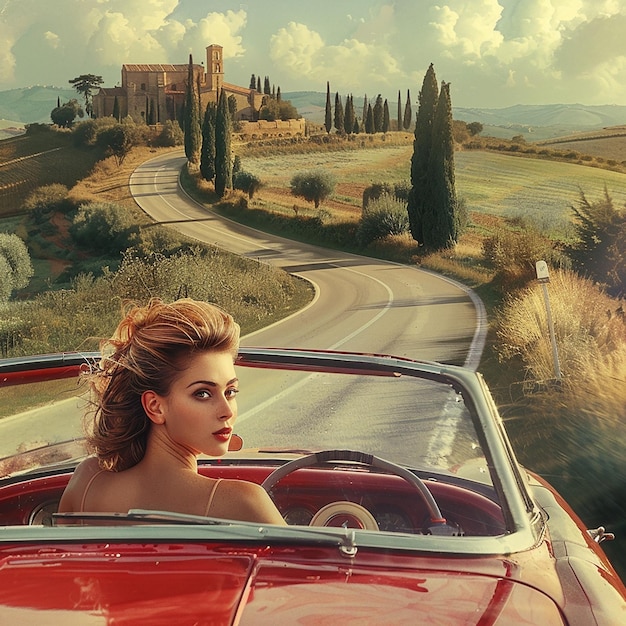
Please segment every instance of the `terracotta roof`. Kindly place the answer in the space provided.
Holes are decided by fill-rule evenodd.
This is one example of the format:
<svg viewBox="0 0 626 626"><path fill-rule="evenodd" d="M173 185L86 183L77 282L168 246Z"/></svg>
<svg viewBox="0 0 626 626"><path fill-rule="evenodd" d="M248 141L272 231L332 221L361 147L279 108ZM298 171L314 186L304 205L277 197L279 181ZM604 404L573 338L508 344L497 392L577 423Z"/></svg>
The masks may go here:
<svg viewBox="0 0 626 626"><path fill-rule="evenodd" d="M251 89L232 84L228 83L223 83L223 88L227 91L244 95L248 95Z"/></svg>
<svg viewBox="0 0 626 626"><path fill-rule="evenodd" d="M176 72L187 71L188 67L188 64L123 64L122 69L131 72ZM203 66L194 63L194 68L204 70Z"/></svg>
<svg viewBox="0 0 626 626"><path fill-rule="evenodd" d="M112 96L119 95L126 95L126 89L119 87L113 87L107 88L101 87L98 93L102 95Z"/></svg>

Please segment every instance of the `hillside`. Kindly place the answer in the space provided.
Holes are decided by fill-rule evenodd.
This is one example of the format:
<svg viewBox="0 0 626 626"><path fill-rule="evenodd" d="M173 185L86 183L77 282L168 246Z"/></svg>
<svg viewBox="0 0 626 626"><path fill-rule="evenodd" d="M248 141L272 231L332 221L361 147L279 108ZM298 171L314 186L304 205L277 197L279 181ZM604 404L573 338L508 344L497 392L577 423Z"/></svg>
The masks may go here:
<svg viewBox="0 0 626 626"><path fill-rule="evenodd" d="M626 106L611 105L591 106L580 104L519 105L502 108L473 108L453 107L454 118L468 122L477 121L482 123L485 129L483 134L506 138L520 133L528 140L543 140L585 131L626 124ZM32 122L48 122L50 113L59 98L64 101L76 96L74 89L49 86L33 86L33 87L0 91L0 133L3 126L18 126ZM302 116L320 125L324 121L326 94L322 92L298 91L282 93L283 99L290 100ZM355 95L354 102L358 117L362 115L363 97ZM417 112L417 90L413 95L413 115ZM398 110L395 100L389 102L391 112ZM371 94L369 98L374 99L376 94Z"/></svg>
<svg viewBox="0 0 626 626"><path fill-rule="evenodd" d="M529 141L536 141L554 138L575 133L600 129L610 126L626 125L626 106L611 105L593 106L578 104L554 104L550 105L519 105L503 108L473 108L453 107L453 118L468 122L479 121L485 126L483 134L503 138L510 138L515 135L522 135ZM290 100L303 116L319 124L324 122L326 94L319 92L284 92L282 98ZM354 96L354 104L358 115L363 106L363 98ZM390 110L395 111L398 104L394 101L390 105ZM417 101L412 104L414 116L417 111ZM332 101L334 107L334 97Z"/></svg>
<svg viewBox="0 0 626 626"><path fill-rule="evenodd" d="M56 106L59 98L64 102L77 97L76 91L71 88L63 88L48 86L35 86L31 87L0 91L0 139L16 135L15 131L5 129L16 129L23 128L24 124L36 122L49 123L51 110Z"/></svg>

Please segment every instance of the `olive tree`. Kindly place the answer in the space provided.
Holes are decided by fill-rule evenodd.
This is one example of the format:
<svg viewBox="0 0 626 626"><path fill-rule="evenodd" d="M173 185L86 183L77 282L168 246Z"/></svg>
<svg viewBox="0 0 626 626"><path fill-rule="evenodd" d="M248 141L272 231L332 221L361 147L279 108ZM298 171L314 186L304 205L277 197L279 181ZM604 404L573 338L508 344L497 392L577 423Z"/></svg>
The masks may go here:
<svg viewBox="0 0 626 626"><path fill-rule="evenodd" d="M132 127L127 124L115 124L115 125L101 132L98 136L97 142L105 149L107 153L113 155L118 166L121 166L125 159L132 149L135 144L135 135Z"/></svg>
<svg viewBox="0 0 626 626"><path fill-rule="evenodd" d="M328 198L333 193L335 186L335 179L330 173L323 170L317 170L305 172L297 173L291 178L290 185L292 195L301 197L310 202L314 202L315 208L319 208L321 202Z"/></svg>
<svg viewBox="0 0 626 626"><path fill-rule="evenodd" d="M242 170L240 170L233 175L233 187L248 194L249 199L251 200L256 192L262 187L262 181L257 176L249 172Z"/></svg>

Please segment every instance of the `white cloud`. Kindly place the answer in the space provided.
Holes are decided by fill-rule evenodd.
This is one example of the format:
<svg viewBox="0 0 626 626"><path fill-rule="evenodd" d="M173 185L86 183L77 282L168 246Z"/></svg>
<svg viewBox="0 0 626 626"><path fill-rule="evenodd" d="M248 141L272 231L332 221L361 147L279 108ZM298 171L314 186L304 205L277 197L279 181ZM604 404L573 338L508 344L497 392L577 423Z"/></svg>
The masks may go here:
<svg viewBox="0 0 626 626"><path fill-rule="evenodd" d="M50 31L46 31L44 34L44 38L46 42L50 45L51 48L56 48L59 46L60 42L60 38L57 34Z"/></svg>
<svg viewBox="0 0 626 626"><path fill-rule="evenodd" d="M246 25L247 15L243 10L222 13L212 12L196 22L188 19L183 22L171 21L159 30L159 34L164 34L159 39L168 51L184 56L190 52L203 52L207 45L218 44L222 46L225 59L242 56L245 52L241 32Z"/></svg>
<svg viewBox="0 0 626 626"><path fill-rule="evenodd" d="M302 24L291 22L272 36L270 42L270 56L277 70L294 80L308 80L311 89L318 89L330 81L331 85L336 84L340 85L342 91L358 92L371 86L394 85L393 80L402 74L395 59L385 47L377 44L368 44L356 39L347 39L337 44L326 44L321 35Z"/></svg>
<svg viewBox="0 0 626 626"><path fill-rule="evenodd" d="M277 64L278 68L289 73L294 76L303 75L310 77L317 77L323 70L316 66L316 56L325 48L325 44L319 33L310 30L307 25L291 22L285 28L281 28L270 38L270 59Z"/></svg>
<svg viewBox="0 0 626 626"><path fill-rule="evenodd" d="M426 68L433 61L438 78L451 82L454 104L506 106L518 102L626 102L626 0L343 0L318 0L309 6L301 3L293 9L298 18L288 22L280 11L269 11L259 3L219 2L223 10L207 10L219 3L205 3L207 11L195 0L0 0L0 89L36 83L66 85L69 78L85 72L101 74L108 85L119 81L121 63L163 62L185 63L191 51L197 63L204 58L204 48L213 42L222 45L232 83L249 71L269 73L283 91L302 89L324 90L327 79L339 93L382 93L388 98L409 87L416 97ZM319 19L319 15L334 15L332 24Z"/></svg>

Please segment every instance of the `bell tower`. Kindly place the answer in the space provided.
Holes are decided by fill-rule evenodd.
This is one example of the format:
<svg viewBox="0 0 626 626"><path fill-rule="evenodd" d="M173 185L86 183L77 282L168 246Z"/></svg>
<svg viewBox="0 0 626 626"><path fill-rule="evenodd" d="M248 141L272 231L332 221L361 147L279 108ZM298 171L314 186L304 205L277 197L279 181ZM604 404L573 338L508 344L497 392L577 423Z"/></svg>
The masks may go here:
<svg viewBox="0 0 626 626"><path fill-rule="evenodd" d="M216 92L218 95L223 85L223 77L224 73L223 66L223 47L219 45L213 44L206 47L206 73L206 84L209 90Z"/></svg>

